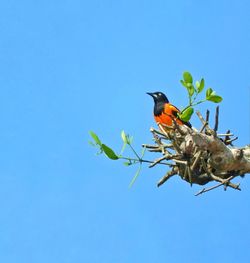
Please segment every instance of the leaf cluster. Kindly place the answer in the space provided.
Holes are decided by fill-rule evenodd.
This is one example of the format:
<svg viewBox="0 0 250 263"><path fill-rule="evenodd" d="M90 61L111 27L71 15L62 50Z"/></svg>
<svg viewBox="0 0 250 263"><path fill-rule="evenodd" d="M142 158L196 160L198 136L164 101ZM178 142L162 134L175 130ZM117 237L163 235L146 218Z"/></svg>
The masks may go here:
<svg viewBox="0 0 250 263"><path fill-rule="evenodd" d="M92 131L89 131L91 137L92 137L93 141L89 141L91 145L97 147L99 151L98 154L103 154L108 158L112 160L118 160L120 159L125 160L124 164L125 166L129 166L135 164L139 164L139 167L130 183L130 187L132 186L139 175L142 167L142 163L147 161L143 159L145 152L145 148L143 147L141 154L137 153L136 151L132 145L133 137L130 136L123 131L121 133L121 138L123 142L123 145L120 154L115 153L115 151L111 148L105 144L101 142L101 141L97 134ZM134 158L127 157L123 156L123 153L126 147L127 145L131 149L135 156Z"/></svg>
<svg viewBox="0 0 250 263"><path fill-rule="evenodd" d="M219 103L222 101L222 97L216 94L216 93L213 89L209 87L206 91L205 94L205 98L198 101L197 100L198 95L201 94L205 87L205 81L203 77L200 81L193 82L193 76L187 71L183 73L183 79L180 80L181 84L185 87L188 93L189 105L183 109L179 115L180 119L181 119L186 122L190 120L191 117L194 112L194 106L195 106L202 103L206 101L210 101L215 103Z"/></svg>

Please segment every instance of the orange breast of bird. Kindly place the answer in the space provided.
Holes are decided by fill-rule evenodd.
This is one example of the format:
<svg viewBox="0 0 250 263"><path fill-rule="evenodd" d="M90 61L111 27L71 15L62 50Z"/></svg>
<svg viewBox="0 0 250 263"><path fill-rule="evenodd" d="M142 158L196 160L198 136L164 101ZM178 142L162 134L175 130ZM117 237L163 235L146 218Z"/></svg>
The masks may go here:
<svg viewBox="0 0 250 263"><path fill-rule="evenodd" d="M177 124L182 125L183 125L183 122L178 118L178 114L180 111L176 107L169 103L166 103L163 108L160 114L156 115L154 115L155 121L158 123L164 124L168 126L173 126L173 119L175 120Z"/></svg>

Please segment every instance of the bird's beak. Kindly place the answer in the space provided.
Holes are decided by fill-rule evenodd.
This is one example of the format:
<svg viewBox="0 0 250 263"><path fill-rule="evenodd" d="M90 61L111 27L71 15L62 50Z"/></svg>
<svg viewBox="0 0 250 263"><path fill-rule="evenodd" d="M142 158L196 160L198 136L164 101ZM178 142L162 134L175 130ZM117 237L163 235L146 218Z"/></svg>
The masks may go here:
<svg viewBox="0 0 250 263"><path fill-rule="evenodd" d="M154 94L149 92L145 93L147 94L154 98Z"/></svg>

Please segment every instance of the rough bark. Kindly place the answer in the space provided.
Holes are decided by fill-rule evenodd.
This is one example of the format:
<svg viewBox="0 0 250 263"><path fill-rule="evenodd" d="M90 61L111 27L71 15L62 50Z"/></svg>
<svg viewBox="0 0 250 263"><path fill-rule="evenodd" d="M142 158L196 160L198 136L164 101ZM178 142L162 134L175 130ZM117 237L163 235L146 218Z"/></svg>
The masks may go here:
<svg viewBox="0 0 250 263"><path fill-rule="evenodd" d="M164 127L159 124L159 130L151 129L155 142L155 146L144 145L150 151L163 153L163 158L158 158L152 166L160 163L166 160L172 160L171 169L159 182L158 185L159 186L166 182L169 178L175 175L179 175L184 180L192 184L204 185L212 181L216 181L220 183L210 188L200 190L199 194L200 194L222 185L224 188L231 187L240 191L239 184L231 183L231 180L238 176L243 176L247 173L250 173L250 145L240 148L232 146L231 142L236 139L231 139L232 135L229 131L224 135L217 134L218 124L218 116L219 112L217 108L215 129L211 129L208 124L208 118L209 114L208 112L206 122L199 113L197 113L203 125L199 131L194 128L191 129L185 126L179 126L174 121L174 127Z"/></svg>

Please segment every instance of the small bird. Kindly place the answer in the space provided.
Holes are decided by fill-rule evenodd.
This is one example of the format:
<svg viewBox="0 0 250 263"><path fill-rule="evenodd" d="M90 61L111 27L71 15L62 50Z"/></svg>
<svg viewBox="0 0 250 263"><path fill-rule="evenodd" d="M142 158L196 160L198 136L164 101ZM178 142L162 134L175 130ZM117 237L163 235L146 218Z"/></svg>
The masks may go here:
<svg viewBox="0 0 250 263"><path fill-rule="evenodd" d="M181 125L185 125L191 128L192 127L190 122L185 122L180 119L178 115L179 112L180 114L180 110L176 107L174 105L170 104L168 99L164 93L160 92L155 92L153 93L146 93L155 99L154 100L154 118L157 123L163 124L169 126L173 126L173 119L175 120L177 124Z"/></svg>

